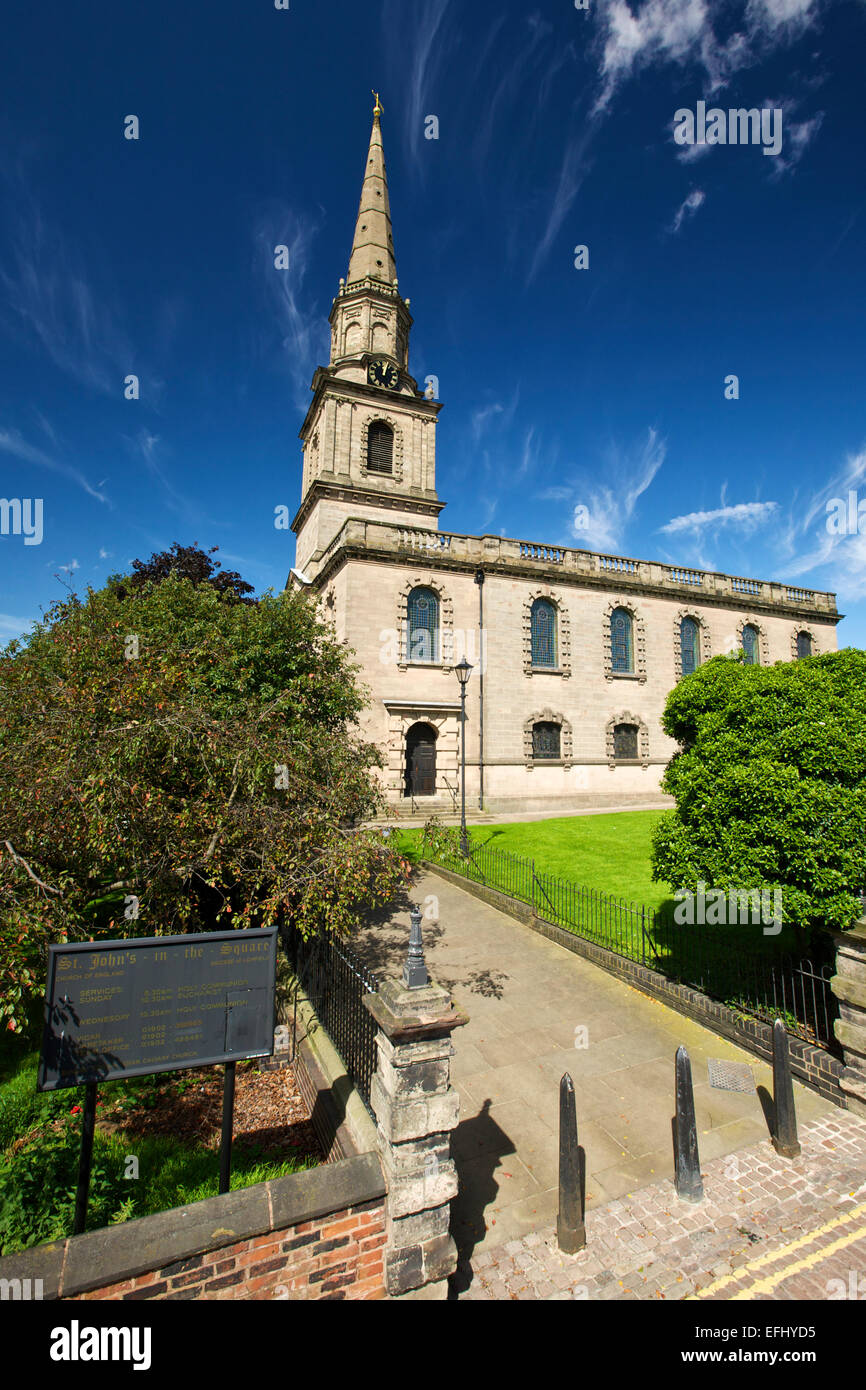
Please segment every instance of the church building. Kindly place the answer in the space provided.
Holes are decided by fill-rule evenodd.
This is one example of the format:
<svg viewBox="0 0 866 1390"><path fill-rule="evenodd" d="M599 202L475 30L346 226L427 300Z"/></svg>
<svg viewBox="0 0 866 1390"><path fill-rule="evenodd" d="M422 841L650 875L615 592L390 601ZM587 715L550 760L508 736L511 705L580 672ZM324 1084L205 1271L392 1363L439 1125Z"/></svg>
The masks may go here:
<svg viewBox="0 0 866 1390"><path fill-rule="evenodd" d="M766 664L836 649L836 596L770 581L702 571L530 540L452 534L438 524L445 504L436 491L436 435L441 404L410 375L411 304L398 287L379 105L377 100L349 268L331 308L331 361L314 372L312 401L299 435L303 444L302 497L294 522L296 562L288 583L308 586L341 639L354 651L371 698L361 732L383 750L386 797L397 808L418 812L449 811L459 806L461 689L456 668L464 657L473 666L466 687L466 809L513 810L575 809L583 805L639 805L657 798L661 773L677 745L660 728L666 697L675 683L716 654L742 649L748 662Z"/></svg>

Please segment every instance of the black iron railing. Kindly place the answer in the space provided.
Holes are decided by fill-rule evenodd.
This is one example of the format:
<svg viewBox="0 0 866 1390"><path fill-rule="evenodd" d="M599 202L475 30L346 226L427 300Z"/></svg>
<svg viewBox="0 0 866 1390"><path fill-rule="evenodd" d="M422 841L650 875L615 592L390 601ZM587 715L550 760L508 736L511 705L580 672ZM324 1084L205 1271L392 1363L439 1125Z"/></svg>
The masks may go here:
<svg viewBox="0 0 866 1390"><path fill-rule="evenodd" d="M282 937L293 972L343 1061L348 1074L370 1110L370 1089L377 1062L376 1023L362 1002L365 996L378 990L377 978L346 943L326 936L304 939L296 929L283 930Z"/></svg>
<svg viewBox="0 0 866 1390"><path fill-rule="evenodd" d="M780 1016L790 1033L816 1045L838 1052L833 1025L840 1012L829 982L835 972L833 943L829 935L811 942L809 957L780 949L769 936L755 948L755 926L740 918L736 925L679 924L670 910L648 908L537 870L534 860L488 846L472 846L467 857L449 849L439 856L439 862L471 880L500 891L528 905L540 917L614 953L653 969L679 984L690 986L742 1013L770 1022Z"/></svg>

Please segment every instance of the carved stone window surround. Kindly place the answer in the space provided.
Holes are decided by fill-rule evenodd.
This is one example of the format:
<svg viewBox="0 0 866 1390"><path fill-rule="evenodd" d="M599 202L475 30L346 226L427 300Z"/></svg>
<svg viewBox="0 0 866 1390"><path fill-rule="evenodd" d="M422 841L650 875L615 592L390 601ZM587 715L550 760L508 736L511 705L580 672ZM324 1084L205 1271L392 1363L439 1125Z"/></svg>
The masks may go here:
<svg viewBox="0 0 866 1390"><path fill-rule="evenodd" d="M625 711L609 718L606 725L606 751L609 769L613 770L621 766L641 766L646 769L649 765L650 752L649 741L649 730L647 724L640 716ZM622 723L638 727L638 744L640 755L638 759L616 759L614 751L614 728Z"/></svg>
<svg viewBox="0 0 866 1390"><path fill-rule="evenodd" d="M608 603L604 612L603 645L605 678L610 681L616 679L632 679L644 684L647 680L646 665L646 629L644 620L639 614L632 600L621 596ZM612 662L611 621L613 613L619 608L629 613L632 619L633 630L634 672L614 672Z"/></svg>
<svg viewBox="0 0 866 1390"><path fill-rule="evenodd" d="M528 769L545 766L561 766L569 768L573 765L572 747L573 743L573 732L571 724L562 713L552 711L548 706L534 713L524 722L523 729L524 763ZM560 745L561 755L560 759L536 759L533 755L533 726L537 723L552 723L560 726Z"/></svg>
<svg viewBox="0 0 866 1390"><path fill-rule="evenodd" d="M402 671L419 668L449 671L454 668L453 601L433 574L425 576L419 574L405 582L398 596L397 623L398 655L398 669ZM427 588L437 595L439 603L439 628L440 660L436 662L423 662L410 660L407 651L408 597L415 588Z"/></svg>
<svg viewBox="0 0 866 1390"><path fill-rule="evenodd" d="M528 676L539 675L554 675L563 678L570 678L572 673L571 652L570 615L561 598L550 586L545 585L530 592L524 602L523 611L523 620L524 674ZM560 662L557 667L541 667L532 665L532 637L531 616L533 604L540 598L546 599L555 606L557 619L557 654Z"/></svg>
<svg viewBox="0 0 866 1390"><path fill-rule="evenodd" d="M708 625L700 613L692 608L683 608L678 611L674 620L674 661L676 682L681 680L683 675L682 668L681 624L684 618L691 618L698 624L699 634L700 664L704 664L711 659L712 653L711 637Z"/></svg>

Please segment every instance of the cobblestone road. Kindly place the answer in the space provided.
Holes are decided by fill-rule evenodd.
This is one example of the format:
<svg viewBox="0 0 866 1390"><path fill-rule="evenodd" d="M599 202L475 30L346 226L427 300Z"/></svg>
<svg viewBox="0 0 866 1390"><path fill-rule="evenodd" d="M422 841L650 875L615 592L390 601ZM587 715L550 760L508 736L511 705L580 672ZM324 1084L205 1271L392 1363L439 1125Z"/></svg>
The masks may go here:
<svg viewBox="0 0 866 1390"><path fill-rule="evenodd" d="M803 1125L800 1135L802 1154L792 1162L779 1158L767 1141L703 1164L705 1201L695 1205L678 1200L671 1182L658 1183L586 1213L587 1248L574 1257L559 1253L553 1228L542 1229L475 1255L470 1266L462 1263L453 1279L453 1297L484 1300L625 1300L866 1299L866 1123L841 1109L835 1116Z"/></svg>

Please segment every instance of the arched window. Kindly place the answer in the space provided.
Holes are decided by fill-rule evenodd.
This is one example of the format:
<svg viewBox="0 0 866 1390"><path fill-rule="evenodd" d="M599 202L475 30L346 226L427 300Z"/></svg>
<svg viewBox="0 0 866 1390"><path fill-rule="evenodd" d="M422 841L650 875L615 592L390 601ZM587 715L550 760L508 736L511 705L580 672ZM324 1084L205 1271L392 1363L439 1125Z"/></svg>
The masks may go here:
<svg viewBox="0 0 866 1390"><path fill-rule="evenodd" d="M633 673L634 667L633 618L626 609L616 608L611 615L611 652L612 672L617 673Z"/></svg>
<svg viewBox="0 0 866 1390"><path fill-rule="evenodd" d="M534 759L561 759L561 732L560 725L552 722L542 721L534 724L532 730L532 753Z"/></svg>
<svg viewBox="0 0 866 1390"><path fill-rule="evenodd" d="M368 432L367 465L368 473L386 474L390 475L393 471L394 434L392 428L386 423L382 421L371 422Z"/></svg>
<svg viewBox="0 0 866 1390"><path fill-rule="evenodd" d="M759 635L758 630L753 624L746 624L743 629L742 636L742 646L746 664L759 664Z"/></svg>
<svg viewBox="0 0 866 1390"><path fill-rule="evenodd" d="M693 617L683 617L680 626L681 665L683 676L693 673L700 663L699 642L700 630L698 622Z"/></svg>
<svg viewBox="0 0 866 1390"><path fill-rule="evenodd" d="M797 633L796 647L797 651L797 658L800 659L812 656L812 641L811 634L806 631L801 631Z"/></svg>
<svg viewBox="0 0 866 1390"><path fill-rule="evenodd" d="M614 757L618 760L636 760L638 756L638 725L622 723L614 726Z"/></svg>
<svg viewBox="0 0 866 1390"><path fill-rule="evenodd" d="M407 603L407 636L406 647L408 662L437 662L439 658L439 601L433 590L418 587L410 592Z"/></svg>
<svg viewBox="0 0 866 1390"><path fill-rule="evenodd" d="M533 667L543 667L556 668L557 662L556 607L549 599L539 598L531 606L531 663Z"/></svg>

